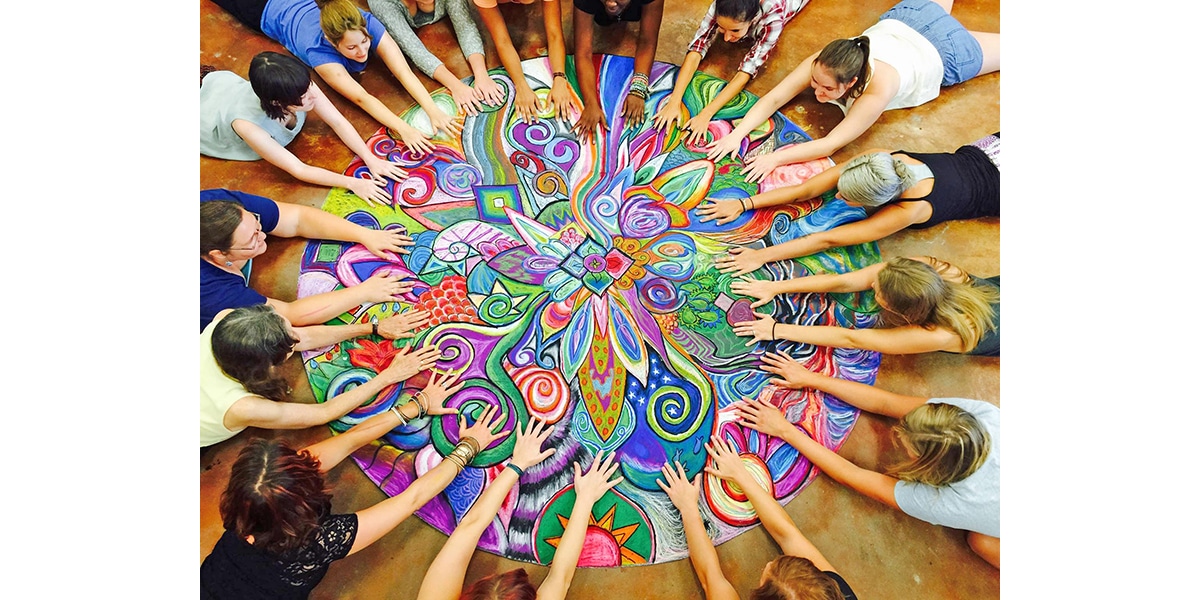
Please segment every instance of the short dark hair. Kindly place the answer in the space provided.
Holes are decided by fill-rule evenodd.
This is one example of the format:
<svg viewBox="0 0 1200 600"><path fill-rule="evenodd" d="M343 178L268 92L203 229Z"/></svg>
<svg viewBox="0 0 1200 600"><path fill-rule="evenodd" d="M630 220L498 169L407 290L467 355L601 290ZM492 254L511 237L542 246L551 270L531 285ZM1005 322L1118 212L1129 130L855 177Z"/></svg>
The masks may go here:
<svg viewBox="0 0 1200 600"><path fill-rule="evenodd" d="M281 441L256 438L241 450L232 466L230 480L221 497L219 508L225 529L234 533L239 537L254 536L253 546L278 554L302 547L318 528L321 520L331 511L331 495L320 469L320 462L306 450L296 451Z"/></svg>
<svg viewBox="0 0 1200 600"><path fill-rule="evenodd" d="M211 340L212 354L219 367L230 377L242 384L250 392L271 400L286 401L290 391L286 381L273 369L284 362L298 340L291 335L286 320L267 303L237 308L220 320L214 327Z"/></svg>
<svg viewBox="0 0 1200 600"><path fill-rule="evenodd" d="M253 90L260 100L261 109L272 119L279 120L288 115L287 106L300 106L302 97L312 82L308 68L295 57L268 51L257 54L252 60L249 71L249 79Z"/></svg>
<svg viewBox="0 0 1200 600"><path fill-rule="evenodd" d="M716 16L723 16L741 22L749 22L760 12L761 6L758 0L715 0L714 4Z"/></svg>
<svg viewBox="0 0 1200 600"><path fill-rule="evenodd" d="M233 235L242 222L244 206L236 200L212 200L200 203L200 255L204 256L213 250L227 252L233 244Z"/></svg>

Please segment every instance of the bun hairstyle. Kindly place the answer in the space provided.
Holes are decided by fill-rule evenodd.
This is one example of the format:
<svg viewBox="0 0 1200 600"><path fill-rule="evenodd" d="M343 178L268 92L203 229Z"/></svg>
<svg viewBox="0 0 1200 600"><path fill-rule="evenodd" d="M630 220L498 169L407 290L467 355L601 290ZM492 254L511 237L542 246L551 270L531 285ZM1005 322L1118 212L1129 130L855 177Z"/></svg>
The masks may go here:
<svg viewBox="0 0 1200 600"><path fill-rule="evenodd" d="M902 192L916 183L916 176L905 163L889 154L880 152L857 157L846 163L838 179L837 187L843 198L862 205L874 207L882 205L899 197Z"/></svg>
<svg viewBox="0 0 1200 600"><path fill-rule="evenodd" d="M852 99L859 97L868 83L867 79L870 53L870 40L866 35L851 39L840 39L832 41L824 47L815 60L813 64L819 64L832 73L838 84L843 85L857 78L855 84L847 90L845 96Z"/></svg>
<svg viewBox="0 0 1200 600"><path fill-rule="evenodd" d="M758 15L761 10L761 6L758 0L716 0L714 3L714 12L715 16L720 16L729 18L742 23L747 23L754 19Z"/></svg>
<svg viewBox="0 0 1200 600"><path fill-rule="evenodd" d="M985 334L996 329L995 314L992 304L999 300L999 292L994 288L977 286L948 279L928 263L903 257L890 259L878 275L879 293L886 299L887 311L904 319L906 323L929 329L940 326L955 332L963 342L964 352L973 350ZM946 269L954 268L947 264Z"/></svg>
<svg viewBox="0 0 1200 600"><path fill-rule="evenodd" d="M360 31L370 39L365 20L359 8L349 0L315 0L320 12L320 25L325 36L335 45L339 43L347 32L356 30Z"/></svg>
<svg viewBox="0 0 1200 600"><path fill-rule="evenodd" d="M284 318L268 304L260 304L236 309L215 324L212 336L212 351L215 361L225 374L239 382L250 392L271 400L286 401L291 391L285 380L277 374L275 367L283 363L299 340L293 337Z"/></svg>
<svg viewBox="0 0 1200 600"><path fill-rule="evenodd" d="M845 596L841 592L837 583L828 575L820 570L810 559L787 555L782 555L767 564L764 570L764 582L750 593L749 600L844 600Z"/></svg>
<svg viewBox="0 0 1200 600"><path fill-rule="evenodd" d="M926 403L909 412L893 428L901 440L918 456L891 469L890 474L902 480L923 483L934 486L943 486L963 480L983 465L990 451L990 437L978 420L970 413L954 405L941 403Z"/></svg>
<svg viewBox="0 0 1200 600"><path fill-rule="evenodd" d="M307 91L312 82L308 68L295 57L268 51L257 54L252 60L249 71L249 79L253 90L260 100L260 106L271 119L282 120L289 114L288 107L301 105L303 96Z"/></svg>
<svg viewBox="0 0 1200 600"><path fill-rule="evenodd" d="M230 481L220 499L220 511L225 529L241 537L254 536L253 545L278 555L301 547L319 526L321 519L331 512L331 496L319 467L319 461L306 450L298 452L282 442L273 440L255 439L241 450L232 466Z"/></svg>

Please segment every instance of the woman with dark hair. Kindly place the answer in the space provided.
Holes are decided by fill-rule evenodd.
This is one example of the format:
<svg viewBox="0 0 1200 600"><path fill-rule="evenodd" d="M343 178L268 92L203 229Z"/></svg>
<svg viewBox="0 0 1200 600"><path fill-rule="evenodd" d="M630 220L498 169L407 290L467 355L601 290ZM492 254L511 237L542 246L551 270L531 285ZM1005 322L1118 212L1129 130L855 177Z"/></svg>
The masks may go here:
<svg viewBox="0 0 1200 600"><path fill-rule="evenodd" d="M408 176L399 165L375 156L368 148L352 125L311 80L308 69L295 58L273 52L263 52L252 58L248 82L231 71L215 71L202 75L200 93L200 151L202 155L232 160L253 161L263 158L300 180L316 185L347 188L366 201L388 206L392 199L384 192L385 176L399 182ZM335 133L367 166L374 178L370 179L351 177L306 164L285 148L300 132L310 110L328 124Z"/></svg>
<svg viewBox="0 0 1200 600"><path fill-rule="evenodd" d="M798 528L777 500L755 480L732 445L715 436L706 445L711 461L704 471L714 476L731 481L741 489L753 507L764 528L782 550L783 555L764 566L759 586L750 595L751 600L856 600L856 596L847 583L816 547ZM688 547L690 560L707 598L723 600L737 600L740 596L724 575L714 546L706 529L698 506L702 472L689 483L683 465L677 462L673 465L667 464L662 468L663 478L657 481L679 512Z"/></svg>
<svg viewBox="0 0 1200 600"><path fill-rule="evenodd" d="M757 280L744 276L730 285L734 293L758 298L750 307L757 308L770 302L777 295L787 293L839 293L873 291L875 300L884 311L885 328L851 329L834 326L812 326L777 323L770 314L754 313L760 319L736 323L733 330L736 335L752 337L747 346L763 341L788 340L805 344L876 351L887 354L909 354L938 351L987 356L1000 356L1000 277L978 278L942 260L926 257L897 258L844 274L821 274L780 281Z"/></svg>
<svg viewBox="0 0 1200 600"><path fill-rule="evenodd" d="M370 335L389 340L414 337L411 330L424 324L425 313L408 313L387 318L376 324L322 325L294 328L268 305L256 305L221 312L200 335L200 446L205 447L232 437L247 427L270 429L301 429L330 422L341 417L370 400L385 389L435 366L441 353L434 345L418 349L411 346L398 350L387 367L369 380L317 404L289 403L291 390L280 372L281 366L294 352L326 347L352 338ZM429 400L429 388L409 398L413 413L438 415L455 412Z"/></svg>
<svg viewBox="0 0 1200 600"><path fill-rule="evenodd" d="M717 225L732 222L747 211L814 199L832 191L847 205L864 207L870 212L866 218L760 249L744 247L732 249L728 255L717 260L717 266L723 272L741 275L753 272L767 263L806 256L832 248L874 242L906 228L925 229L948 221L1000 215L1000 138L998 132L949 153L921 153L875 149L865 151L847 162L825 170L801 184L781 187L740 199L709 200L695 210L702 222L716 219Z"/></svg>
<svg viewBox="0 0 1200 600"><path fill-rule="evenodd" d="M400 411L390 410L368 419L344 433L297 451L279 441L255 440L242 449L232 467L230 481L220 500L220 512L226 530L200 568L201 597L248 599L305 598L319 584L332 562L357 553L384 536L447 487L479 450L511 432L491 432L501 422L499 412L487 411L468 428L463 417L459 417L459 444L440 463L409 485L402 493L351 514L332 514L331 495L323 476L355 450L408 421ZM441 383L434 380L426 390L430 403L440 406L458 389L450 386L455 376L447 376Z"/></svg>
<svg viewBox="0 0 1200 600"><path fill-rule="evenodd" d="M887 110L914 107L935 99L944 88L1000 69L1000 34L969 31L950 15L953 0L902 0L881 16L879 21L856 38L834 40L818 53L810 56L754 105L732 132L708 147L708 159L716 161L727 155L738 155L744 139L794 96L811 87L820 103L834 102L845 114L845 118L823 138L789 146L749 158L743 171L748 182L759 181L780 165L807 161L831 155L860 136Z"/></svg>
<svg viewBox="0 0 1200 600"><path fill-rule="evenodd" d="M814 373L789 356L771 353L764 356L764 370L780 377L771 383L793 389L818 389L860 409L899 420L893 430L908 459L881 474L857 466L816 442L786 419L778 407L757 401L745 401L737 405L739 420L745 426L789 443L826 475L860 493L926 522L966 530L968 546L979 556L998 569L1000 564L1000 415L998 406L977 400L907 396L860 383Z"/></svg>
<svg viewBox="0 0 1200 600"><path fill-rule="evenodd" d="M289 302L267 297L249 287L250 269L253 259L265 253L267 233L279 237L301 237L358 243L383 260L395 261L395 254L404 254L414 241L395 229L369 229L318 209L290 203L279 203L267 198L225 188L200 191L200 329L204 329L218 312L226 309L263 304L271 305L294 326L324 323L355 307L368 303L395 301L394 296L412 290L413 283L382 269L358 285L312 295Z"/></svg>
<svg viewBox="0 0 1200 600"><path fill-rule="evenodd" d="M434 150L426 134L408 125L381 101L367 92L354 76L361 74L371 56L378 54L390 71L424 111L433 133L439 130L452 137L461 131L461 124L439 107L412 71L400 49L380 21L348 0L218 0L213 0L251 30L261 32L285 47L302 62L313 69L330 86L388 128L416 155Z"/></svg>
<svg viewBox="0 0 1200 600"><path fill-rule="evenodd" d="M593 505L611 488L624 481L622 477L609 481L619 466L613 462L615 454L610 454L602 462L600 454L596 455L589 470L582 474L579 462L574 463L574 482L575 502L545 579L538 587L531 584L524 568L486 577L464 588L463 584L467 567L483 533L493 522L502 504L524 471L541 462L553 454L556 449L541 450L541 445L555 428L531 419L513 451L513 455L506 469L494 479L457 526L429 568L417 596L417 600L501 600L516 599L561 600L565 598L583 547Z"/></svg>

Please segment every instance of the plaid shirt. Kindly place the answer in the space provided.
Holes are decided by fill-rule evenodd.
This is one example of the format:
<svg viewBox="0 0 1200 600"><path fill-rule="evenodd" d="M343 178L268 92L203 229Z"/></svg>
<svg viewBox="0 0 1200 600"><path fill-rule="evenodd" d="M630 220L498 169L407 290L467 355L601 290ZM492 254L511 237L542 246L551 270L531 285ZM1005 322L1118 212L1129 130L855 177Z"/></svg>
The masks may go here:
<svg viewBox="0 0 1200 600"><path fill-rule="evenodd" d="M754 45L744 58L739 69L753 77L766 61L768 55L775 46L785 25L807 4L809 0L761 0L761 9L751 23L749 31L744 39L754 40ZM687 50L700 53L704 57L718 33L715 17L715 4L712 4L702 20L695 36Z"/></svg>

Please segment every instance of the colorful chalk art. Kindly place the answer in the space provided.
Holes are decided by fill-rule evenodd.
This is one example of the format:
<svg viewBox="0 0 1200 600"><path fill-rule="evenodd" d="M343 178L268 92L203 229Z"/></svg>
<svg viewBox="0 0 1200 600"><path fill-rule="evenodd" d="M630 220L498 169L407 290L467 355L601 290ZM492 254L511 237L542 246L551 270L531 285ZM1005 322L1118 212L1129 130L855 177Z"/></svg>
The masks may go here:
<svg viewBox="0 0 1200 600"><path fill-rule="evenodd" d="M555 423L553 456L527 471L480 542L481 549L522 561L549 564L573 503L572 463L615 451L625 480L595 505L580 566L645 565L685 558L688 550L677 512L655 482L666 461L680 461L691 478L704 470L706 440L716 432L733 443L755 476L782 502L790 501L817 474L810 463L787 444L735 424L732 403L755 396L770 401L820 443L837 450L856 421L857 410L822 392L776 388L759 368L764 351L786 352L816 371L873 384L879 361L878 353L778 342L752 344L732 333L732 323L753 319L749 299L730 292L731 277L717 272L713 261L735 245L772 246L866 216L832 197L744 215L724 226L700 222L694 210L706 198L733 199L803 181L833 164L827 159L779 168L760 185L745 182L740 159L707 160L701 146L688 146L681 131L657 132L649 121L627 129L620 112L634 66L630 57L596 56L602 101L611 131L585 144L547 111L531 124L520 120L509 103L466 119L461 137L437 136L436 151L417 158L382 129L368 141L374 153L404 165L411 176L389 186L392 206L371 205L344 190L334 189L323 209L370 228L402 228L417 240L410 254L381 259L357 245L310 241L302 261L300 296L358 284L382 268L417 280L417 288L395 302L366 306L334 322L366 322L413 308L429 310L434 319L414 340L389 341L369 336L304 354L306 369L318 402L359 384L387 366L400 344L436 345L443 354L438 369L462 370L466 386L447 402L472 419L488 406L501 407L505 429L515 430L533 417ZM352 457L388 495L395 495L438 463L458 442L455 417L424 417L396 429ZM484 449L447 489L416 514L447 535L502 469L515 443L515 433ZM875 325L878 309L869 294L786 294L765 307L781 322L863 328ZM725 542L758 522L741 489L705 474L700 503L712 540ZM752 276L776 279L857 269L880 260L874 243L766 265ZM811 138L778 113L744 143L743 157ZM337 432L380 412L427 384L428 372L388 389L332 425ZM744 92L714 117L709 132L718 137L729 133L755 98ZM678 67L656 62L651 73L650 115L670 93ZM686 112L696 111L719 91L724 82L698 72L685 98ZM525 60L525 77L544 100L552 78L547 59ZM416 107L401 117L428 132L428 120ZM345 172L362 177L367 171L358 159ZM512 83L499 68L493 76L509 91ZM453 111L450 97L439 92L433 97Z"/></svg>

